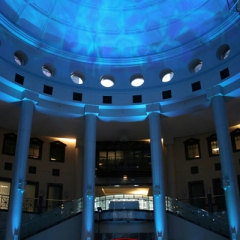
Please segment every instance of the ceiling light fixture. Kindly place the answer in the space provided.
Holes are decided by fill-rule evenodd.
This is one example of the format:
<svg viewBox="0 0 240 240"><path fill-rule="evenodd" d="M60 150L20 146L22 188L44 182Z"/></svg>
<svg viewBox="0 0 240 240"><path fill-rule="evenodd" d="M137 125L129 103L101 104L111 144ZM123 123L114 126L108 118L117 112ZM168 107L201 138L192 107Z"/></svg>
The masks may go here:
<svg viewBox="0 0 240 240"><path fill-rule="evenodd" d="M110 75L105 75L101 77L100 82L102 86L107 87L112 87L114 84L114 77Z"/></svg>
<svg viewBox="0 0 240 240"><path fill-rule="evenodd" d="M144 81L144 79L142 75L140 74L136 74L132 75L132 76L130 80L132 86L134 87L138 87L142 85L143 85Z"/></svg>
<svg viewBox="0 0 240 240"><path fill-rule="evenodd" d="M79 84L83 84L84 80L84 78L82 74L75 72L74 71L71 75L71 78L74 83Z"/></svg>
<svg viewBox="0 0 240 240"><path fill-rule="evenodd" d="M20 56L22 55L17 54L16 52L14 55L14 59L16 63L20 66L24 65L24 61L22 57Z"/></svg>
<svg viewBox="0 0 240 240"><path fill-rule="evenodd" d="M50 67L44 65L43 67L42 65L42 71L45 76L50 77L51 77L53 73Z"/></svg>
<svg viewBox="0 0 240 240"><path fill-rule="evenodd" d="M170 81L173 77L174 76L174 72L172 71L167 71L169 72L165 72L162 76L162 82L166 82L165 83Z"/></svg>

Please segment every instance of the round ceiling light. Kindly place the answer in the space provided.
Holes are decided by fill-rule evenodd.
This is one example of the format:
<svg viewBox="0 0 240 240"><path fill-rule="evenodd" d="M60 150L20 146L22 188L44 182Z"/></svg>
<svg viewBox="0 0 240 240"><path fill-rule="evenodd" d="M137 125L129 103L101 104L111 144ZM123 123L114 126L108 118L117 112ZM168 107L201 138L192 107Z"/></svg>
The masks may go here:
<svg viewBox="0 0 240 240"><path fill-rule="evenodd" d="M84 80L84 78L82 74L75 72L71 74L71 78L74 83L79 84L83 84Z"/></svg>
<svg viewBox="0 0 240 240"><path fill-rule="evenodd" d="M200 60L200 62L198 62L193 66L192 71L193 73L197 73L198 72L202 69L203 64Z"/></svg>
<svg viewBox="0 0 240 240"><path fill-rule="evenodd" d="M228 57L230 53L230 48L228 47L222 51L221 58L223 60L227 58L228 58Z"/></svg>
<svg viewBox="0 0 240 240"><path fill-rule="evenodd" d="M45 76L50 77L53 75L53 72L50 67L44 65L43 67L42 65L42 71Z"/></svg>
<svg viewBox="0 0 240 240"><path fill-rule="evenodd" d="M168 82L173 78L174 74L174 72L170 70L166 71L162 74L162 82Z"/></svg>
<svg viewBox="0 0 240 240"><path fill-rule="evenodd" d="M113 76L109 75L104 75L103 77L102 75L100 82L102 86L107 87L112 87L114 84L114 80Z"/></svg>
<svg viewBox="0 0 240 240"><path fill-rule="evenodd" d="M21 66L24 65L24 60L23 59L19 54L15 53L14 55L14 59L17 64Z"/></svg>
<svg viewBox="0 0 240 240"><path fill-rule="evenodd" d="M144 83L144 79L142 75L140 74L135 74L131 77L130 82L131 80L131 85L135 87L139 87L140 86Z"/></svg>

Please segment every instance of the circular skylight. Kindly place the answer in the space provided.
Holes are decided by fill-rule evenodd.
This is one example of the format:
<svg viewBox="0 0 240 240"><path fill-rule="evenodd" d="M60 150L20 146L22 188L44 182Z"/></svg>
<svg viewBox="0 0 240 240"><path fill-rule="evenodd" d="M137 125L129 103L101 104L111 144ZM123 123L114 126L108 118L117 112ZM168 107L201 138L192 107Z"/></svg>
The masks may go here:
<svg viewBox="0 0 240 240"><path fill-rule="evenodd" d="M144 83L144 79L142 75L140 74L134 74L131 78L131 85L135 87L139 87L140 86Z"/></svg>
<svg viewBox="0 0 240 240"><path fill-rule="evenodd" d="M106 76L102 76L100 81L102 86L107 87L112 87L114 84L114 78L113 77L109 75L104 75Z"/></svg>
<svg viewBox="0 0 240 240"><path fill-rule="evenodd" d="M50 67L44 65L43 67L42 65L42 71L45 76L50 77L54 74L53 73Z"/></svg>
<svg viewBox="0 0 240 240"><path fill-rule="evenodd" d="M166 72L162 75L162 82L168 82L173 78L174 74L174 72L170 70Z"/></svg>
<svg viewBox="0 0 240 240"><path fill-rule="evenodd" d="M81 74L74 72L76 73L72 73L71 76L72 81L77 84L83 84L84 80L83 76Z"/></svg>
<svg viewBox="0 0 240 240"><path fill-rule="evenodd" d="M17 64L21 66L24 65L24 62L22 58L19 54L15 53L14 55L14 59Z"/></svg>

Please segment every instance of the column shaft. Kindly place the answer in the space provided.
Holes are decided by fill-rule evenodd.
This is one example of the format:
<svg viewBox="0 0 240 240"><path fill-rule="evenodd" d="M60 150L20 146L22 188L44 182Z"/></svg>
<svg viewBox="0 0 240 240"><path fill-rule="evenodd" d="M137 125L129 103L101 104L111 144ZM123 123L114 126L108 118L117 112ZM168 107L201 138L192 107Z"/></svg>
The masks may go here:
<svg viewBox="0 0 240 240"><path fill-rule="evenodd" d="M96 149L96 123L97 117L93 114L89 114L85 116L85 128L84 151L84 161L83 184L83 201L82 224L82 240L94 240L94 205L95 193L94 195L95 189L95 161L96 153L95 155Z"/></svg>
<svg viewBox="0 0 240 240"><path fill-rule="evenodd" d="M24 193L25 189L26 181L25 182L26 176L26 172L27 166L29 145L31 132L32 121L34 109L34 103L28 100L22 101L20 120L19 124L17 141L16 152L13 167L13 174L11 187L9 208L8 211L8 215L6 233L5 240L15 240L20 239L20 231L22 211Z"/></svg>
<svg viewBox="0 0 240 240"><path fill-rule="evenodd" d="M162 152L161 138L160 119L160 114L155 112L149 113L150 140L151 146L151 150L152 172L152 178L154 206L154 213L155 235L155 239L167 240L168 236L166 218L165 194L164 177L163 161Z"/></svg>
<svg viewBox="0 0 240 240"><path fill-rule="evenodd" d="M238 188L236 173L234 165L234 161L232 152L232 148L229 133L228 124L225 107L224 100L223 96L215 96L212 100L212 105L215 123L220 156L221 166L222 172L223 186L225 190L225 194L229 223L231 239L235 239L240 240L240 206Z"/></svg>

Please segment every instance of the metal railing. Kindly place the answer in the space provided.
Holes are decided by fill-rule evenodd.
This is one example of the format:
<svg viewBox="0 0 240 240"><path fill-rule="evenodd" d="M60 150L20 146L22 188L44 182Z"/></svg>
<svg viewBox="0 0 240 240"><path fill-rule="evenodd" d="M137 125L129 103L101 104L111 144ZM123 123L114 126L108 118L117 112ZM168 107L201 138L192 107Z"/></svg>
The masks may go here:
<svg viewBox="0 0 240 240"><path fill-rule="evenodd" d="M94 207L96 212L99 207L104 211L110 212L106 216L105 220L113 218L112 220L118 220L130 218L134 218L138 219L139 217L148 219L152 219L153 203L153 196L133 195L113 195L109 196L95 197L95 203ZM192 222L210 230L225 236L229 236L229 227L227 218L216 214L213 214L205 210L172 198L166 196L166 210L171 213L188 221ZM36 234L36 233L55 225L81 212L82 210L82 199L78 199L70 202L64 202L59 206L53 209L26 220L22 220L21 233L21 239L24 239L29 236ZM0 239L4 239L4 232L1 230ZM140 210L145 210L143 215L140 216ZM120 209L125 211L118 213ZM152 213L148 216L148 211ZM131 215L127 212L133 213ZM126 207L130 205L130 208Z"/></svg>
<svg viewBox="0 0 240 240"><path fill-rule="evenodd" d="M210 230L220 234L224 236L229 236L229 228L228 219L224 216L219 216L221 215L211 213L203 209L198 208L194 206L177 200L178 199L173 199L169 197L166 197L166 210L171 213L184 219L194 223L201 226L202 227Z"/></svg>

